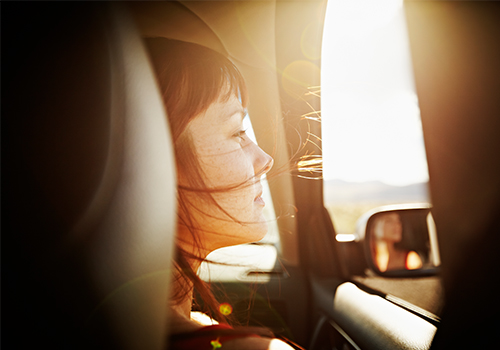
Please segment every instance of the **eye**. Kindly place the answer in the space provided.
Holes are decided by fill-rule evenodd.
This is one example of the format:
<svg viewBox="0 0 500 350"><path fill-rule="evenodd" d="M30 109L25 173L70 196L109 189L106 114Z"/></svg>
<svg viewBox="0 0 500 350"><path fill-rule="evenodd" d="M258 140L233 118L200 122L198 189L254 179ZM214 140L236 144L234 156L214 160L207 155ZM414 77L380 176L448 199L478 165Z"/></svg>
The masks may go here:
<svg viewBox="0 0 500 350"><path fill-rule="evenodd" d="M238 142L242 142L246 140L247 135L246 134L246 128L245 130L240 130L232 136L238 139Z"/></svg>

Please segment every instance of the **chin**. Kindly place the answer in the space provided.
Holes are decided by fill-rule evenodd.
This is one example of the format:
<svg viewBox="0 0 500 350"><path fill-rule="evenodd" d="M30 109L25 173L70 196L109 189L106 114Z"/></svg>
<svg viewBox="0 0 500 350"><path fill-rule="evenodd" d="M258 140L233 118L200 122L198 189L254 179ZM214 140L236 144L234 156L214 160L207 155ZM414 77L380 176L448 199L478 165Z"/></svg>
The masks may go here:
<svg viewBox="0 0 500 350"><path fill-rule="evenodd" d="M252 225L253 230L252 235L254 236L254 240L251 241L253 242L259 241L264 238L268 231L268 223L264 220Z"/></svg>
<svg viewBox="0 0 500 350"><path fill-rule="evenodd" d="M268 231L268 225L266 221L262 219L254 223L249 224L245 225L245 227L241 232L241 242L237 244L251 243L259 241L264 238Z"/></svg>
<svg viewBox="0 0 500 350"><path fill-rule="evenodd" d="M268 231L268 226L267 222L263 221L265 222L260 223L259 226L259 236L257 240L259 240L263 239L266 235Z"/></svg>
<svg viewBox="0 0 500 350"><path fill-rule="evenodd" d="M231 246L256 242L264 238L268 231L268 223L263 219L250 224L245 224L243 225L235 223L230 227L226 227L223 232L215 233L206 236L208 240L214 242L208 246L210 251L221 248Z"/></svg>

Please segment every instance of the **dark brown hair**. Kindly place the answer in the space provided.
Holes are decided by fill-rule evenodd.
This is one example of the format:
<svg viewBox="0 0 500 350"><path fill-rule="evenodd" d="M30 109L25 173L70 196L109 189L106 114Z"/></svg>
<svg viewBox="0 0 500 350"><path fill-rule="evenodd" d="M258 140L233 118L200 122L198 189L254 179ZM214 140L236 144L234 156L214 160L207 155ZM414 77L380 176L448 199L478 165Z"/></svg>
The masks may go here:
<svg viewBox="0 0 500 350"><path fill-rule="evenodd" d="M178 185L178 219L181 225L187 227L197 250L201 253L201 247L199 234L202 230L189 214L189 210L196 209L189 198L194 194L217 205L211 196L212 192L220 191L220 189L208 189L204 182L189 134L184 132L188 124L192 119L205 111L213 102L229 100L232 95L239 97L244 108L248 102L248 95L244 79L234 64L222 54L200 45L176 40L161 38L145 39L156 74L167 114L173 138L178 174L190 174L184 179L188 185ZM176 278L184 279L184 283L177 283L177 290L173 291L172 301L180 303L187 298L191 284L209 308L207 312L220 321L226 321L224 317L218 313L218 305L207 284L200 279L189 263L190 259L202 260L201 255L192 254L182 250L176 243L175 266L177 273ZM180 289L184 285L186 289Z"/></svg>

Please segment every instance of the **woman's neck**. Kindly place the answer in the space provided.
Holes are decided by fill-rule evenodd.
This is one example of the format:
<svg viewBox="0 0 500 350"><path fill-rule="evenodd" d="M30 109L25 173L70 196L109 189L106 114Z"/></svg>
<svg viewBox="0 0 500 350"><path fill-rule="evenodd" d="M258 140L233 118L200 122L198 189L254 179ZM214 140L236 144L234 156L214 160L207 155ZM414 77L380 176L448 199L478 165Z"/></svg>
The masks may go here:
<svg viewBox="0 0 500 350"><path fill-rule="evenodd" d="M184 298L181 302L172 303L171 307L174 313L190 321L190 316L192 308L193 292L194 287L193 282L183 276L178 276L174 278L173 287L173 291L182 291ZM178 241L177 243L180 249L188 254L185 258L187 263L195 274L201 265L202 261L205 259L209 252L200 247L196 249L194 244L188 241ZM177 231L177 235L181 237L190 237L191 235L188 229L182 225L178 225ZM189 255L198 257L196 258L189 257Z"/></svg>
<svg viewBox="0 0 500 350"><path fill-rule="evenodd" d="M176 277L178 278L174 278L173 287L173 291L183 291L184 297L182 301L173 303L172 304L171 308L178 314L189 319L192 308L193 295L194 287L193 283L189 280L181 276ZM201 264L201 259L189 259L188 257L187 261L190 267L195 274L198 270Z"/></svg>
<svg viewBox="0 0 500 350"><path fill-rule="evenodd" d="M186 298L186 299L179 303L175 303L175 304L171 306L172 310L177 314L184 317L189 319L192 307L192 299L193 291L191 290L189 294Z"/></svg>
<svg viewBox="0 0 500 350"><path fill-rule="evenodd" d="M201 327L200 323L193 321L191 316L194 286L192 282L180 276L174 279L173 287L175 291L182 291L184 297L182 301L178 302L172 301L170 306L172 313L170 323L170 332L175 333L192 332ZM197 262L189 261L189 263L193 271L197 271L202 262L195 261Z"/></svg>

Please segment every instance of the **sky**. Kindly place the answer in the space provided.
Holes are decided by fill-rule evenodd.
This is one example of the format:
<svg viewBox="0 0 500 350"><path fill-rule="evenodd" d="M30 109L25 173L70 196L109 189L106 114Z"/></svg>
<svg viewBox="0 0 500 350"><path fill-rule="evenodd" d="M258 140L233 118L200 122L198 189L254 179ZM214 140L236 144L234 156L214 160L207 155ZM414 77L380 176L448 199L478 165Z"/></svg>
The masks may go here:
<svg viewBox="0 0 500 350"><path fill-rule="evenodd" d="M428 175L417 96L415 92L402 0L329 0L323 40L322 73L322 113L324 173L325 180L338 179L354 182L378 180L392 185L402 185L428 181Z"/></svg>

